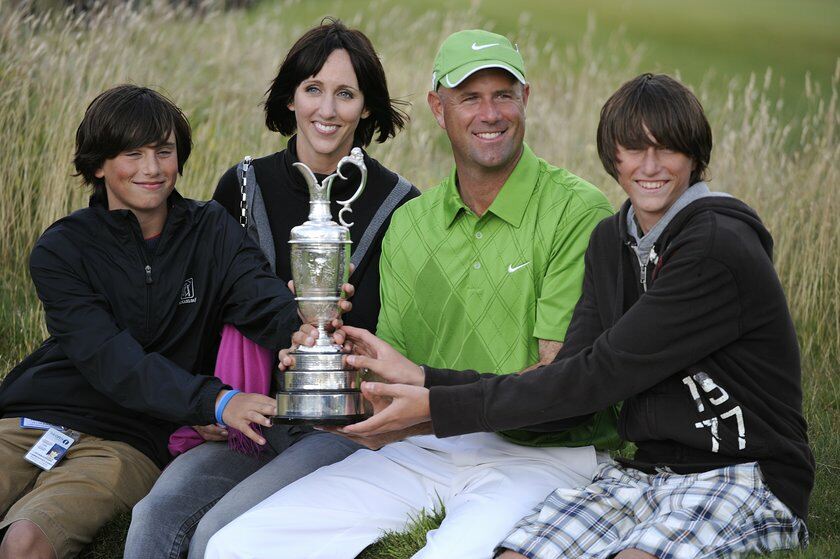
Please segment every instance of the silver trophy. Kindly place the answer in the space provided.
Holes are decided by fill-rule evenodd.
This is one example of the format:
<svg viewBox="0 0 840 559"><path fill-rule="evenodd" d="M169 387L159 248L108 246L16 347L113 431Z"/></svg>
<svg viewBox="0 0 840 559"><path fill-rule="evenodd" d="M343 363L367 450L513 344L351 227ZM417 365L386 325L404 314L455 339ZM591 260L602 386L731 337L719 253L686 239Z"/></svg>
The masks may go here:
<svg viewBox="0 0 840 559"><path fill-rule="evenodd" d="M361 150L353 147L350 154L340 160L335 173L327 177L319 184L310 168L302 163L293 163L308 184L310 199L310 212L307 221L291 230L290 236L292 277L294 281L298 306L304 321L318 327L318 337L313 347L302 346L291 353L296 364L282 374L279 390L276 396L277 412L274 421L280 423L347 424L356 422L367 416L365 401L360 391L361 372L343 367L341 348L325 329L340 314L339 303L342 285L349 277L350 249L351 243L349 229L353 224L344 221L344 212L352 212L350 206L362 193L366 185L367 171ZM360 185L351 198L336 203L343 206L338 215L340 225L332 220L330 209L330 190L336 177L348 179L342 172L342 167L349 164L354 165L361 171Z"/></svg>

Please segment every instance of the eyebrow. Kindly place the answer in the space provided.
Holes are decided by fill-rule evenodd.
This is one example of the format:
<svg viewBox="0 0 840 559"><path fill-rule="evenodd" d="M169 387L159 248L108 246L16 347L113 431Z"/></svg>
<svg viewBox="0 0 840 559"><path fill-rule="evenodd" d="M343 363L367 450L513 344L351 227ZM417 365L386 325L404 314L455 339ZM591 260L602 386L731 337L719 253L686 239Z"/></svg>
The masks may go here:
<svg viewBox="0 0 840 559"><path fill-rule="evenodd" d="M312 84L323 85L323 81L313 78L307 78L301 82L301 85L306 84ZM336 89L340 89L344 88L349 89L356 91L360 91L360 88L346 84L339 84Z"/></svg>
<svg viewBox="0 0 840 559"><path fill-rule="evenodd" d="M478 90L463 90L456 95L460 98L462 98L481 94ZM491 95L496 95L504 93L516 94L515 88L502 88L491 92Z"/></svg>
<svg viewBox="0 0 840 559"><path fill-rule="evenodd" d="M128 152L144 148L145 147L151 147L155 149L166 148L175 148L177 144L174 142L162 141L164 142L151 143L145 144L138 146L128 147L122 150L122 152Z"/></svg>

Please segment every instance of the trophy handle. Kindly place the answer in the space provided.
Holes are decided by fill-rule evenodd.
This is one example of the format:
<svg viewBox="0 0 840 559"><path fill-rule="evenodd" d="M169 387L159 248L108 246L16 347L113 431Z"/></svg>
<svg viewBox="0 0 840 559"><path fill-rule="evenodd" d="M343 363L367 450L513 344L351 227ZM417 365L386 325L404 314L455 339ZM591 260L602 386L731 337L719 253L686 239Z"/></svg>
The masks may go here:
<svg viewBox="0 0 840 559"><path fill-rule="evenodd" d="M367 170L363 160L362 152L360 148L354 147L348 156L343 157L339 162L337 166L337 173L339 177L346 180L348 177L343 175L341 169L344 164L353 164L360 170L361 176L360 184L356 192L349 199L342 201L335 201L343 207L338 214L338 219L341 224L347 227L351 227L353 222L349 223L345 222L343 216L345 212L353 212L349 205L360 197L366 185Z"/></svg>

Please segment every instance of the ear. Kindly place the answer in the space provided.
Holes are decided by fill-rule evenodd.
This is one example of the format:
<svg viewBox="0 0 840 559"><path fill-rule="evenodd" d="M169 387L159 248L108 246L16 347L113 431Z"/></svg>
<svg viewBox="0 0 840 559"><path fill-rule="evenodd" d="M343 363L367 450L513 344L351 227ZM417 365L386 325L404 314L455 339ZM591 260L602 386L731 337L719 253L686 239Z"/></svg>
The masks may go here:
<svg viewBox="0 0 840 559"><path fill-rule="evenodd" d="M95 171L94 176L101 179L104 178L104 171L102 167L100 167Z"/></svg>
<svg viewBox="0 0 840 559"><path fill-rule="evenodd" d="M360 118L361 119L365 119L369 117L370 116L370 112L368 108L366 107L365 107L362 112Z"/></svg>
<svg viewBox="0 0 840 559"><path fill-rule="evenodd" d="M427 96L427 101L432 112L439 126L444 129L446 128L443 110L443 102L438 92L430 91Z"/></svg>
<svg viewBox="0 0 840 559"><path fill-rule="evenodd" d="M294 102L295 101L291 101L291 102L287 104L287 109L293 112L295 111Z"/></svg>
<svg viewBox="0 0 840 559"><path fill-rule="evenodd" d="M523 88L522 98L523 100L523 106L527 108L527 105L530 93L530 83L526 83L522 86Z"/></svg>

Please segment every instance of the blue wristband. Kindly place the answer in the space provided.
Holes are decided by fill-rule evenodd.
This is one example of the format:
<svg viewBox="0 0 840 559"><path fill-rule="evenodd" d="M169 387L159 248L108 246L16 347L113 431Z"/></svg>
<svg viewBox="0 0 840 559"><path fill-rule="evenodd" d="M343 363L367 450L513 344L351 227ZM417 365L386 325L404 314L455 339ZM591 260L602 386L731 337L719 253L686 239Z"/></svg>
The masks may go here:
<svg viewBox="0 0 840 559"><path fill-rule="evenodd" d="M232 389L225 394L221 399L215 411L216 422L223 427L227 427L222 418L224 410L231 399L236 394L240 393L240 390Z"/></svg>

